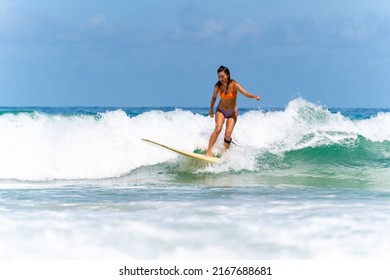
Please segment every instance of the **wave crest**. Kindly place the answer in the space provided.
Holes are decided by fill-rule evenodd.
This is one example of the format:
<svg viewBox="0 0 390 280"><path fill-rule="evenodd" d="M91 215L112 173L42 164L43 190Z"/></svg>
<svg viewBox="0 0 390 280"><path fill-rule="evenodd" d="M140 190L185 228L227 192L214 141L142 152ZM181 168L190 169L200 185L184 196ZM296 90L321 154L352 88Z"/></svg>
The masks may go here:
<svg viewBox="0 0 390 280"><path fill-rule="evenodd" d="M0 163L0 179L34 180L77 179L96 179L122 176L140 167L178 161L178 155L144 144L139 138L149 138L185 150L206 149L209 137L214 127L214 120L206 116L187 110L178 109L167 112L152 110L135 115L129 114L121 110L109 111L93 115L53 115L37 112L4 113L0 115L0 153L3 159ZM379 162L388 162L390 155L390 113L382 112L367 119L351 119L339 113L332 113L323 107L299 98L291 101L284 110L274 111L251 110L240 115L233 137L238 146L231 149L225 156L225 162L220 166L203 167L205 171L218 172L248 170L253 171L272 166L276 168L289 168L289 163L301 160L307 162L317 160L317 162L339 163L348 160L350 165ZM216 145L216 149L221 149L223 145L222 135ZM259 158L263 165L259 166ZM280 156L283 161L277 161ZM355 156L349 158L350 153Z"/></svg>

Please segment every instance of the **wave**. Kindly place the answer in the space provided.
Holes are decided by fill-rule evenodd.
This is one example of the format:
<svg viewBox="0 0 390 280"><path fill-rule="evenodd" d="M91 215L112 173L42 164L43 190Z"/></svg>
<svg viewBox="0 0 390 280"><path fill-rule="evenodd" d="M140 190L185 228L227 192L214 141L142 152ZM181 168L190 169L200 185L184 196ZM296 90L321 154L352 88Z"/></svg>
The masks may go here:
<svg viewBox="0 0 390 280"><path fill-rule="evenodd" d="M62 179L98 179L124 176L141 167L169 163L175 163L186 168L181 158L173 153L151 146L139 140L143 138L149 138L185 150L206 149L209 137L214 127L214 120L204 115L195 113L190 110L178 109L166 112L154 109L136 114L129 114L119 109L96 114L49 114L37 111L0 114L0 156L0 180L23 180L40 181ZM389 168L390 150L390 112L381 112L367 119L351 119L337 112L333 113L323 107L299 98L289 102L285 110L271 111L251 110L240 115L233 137L238 145L233 147L224 156L222 164L217 166L197 166L195 171L215 173L237 171L251 171L258 172L265 169L287 169L299 164L320 165L367 166L383 168ZM223 144L221 135L216 145L216 150L221 149Z"/></svg>

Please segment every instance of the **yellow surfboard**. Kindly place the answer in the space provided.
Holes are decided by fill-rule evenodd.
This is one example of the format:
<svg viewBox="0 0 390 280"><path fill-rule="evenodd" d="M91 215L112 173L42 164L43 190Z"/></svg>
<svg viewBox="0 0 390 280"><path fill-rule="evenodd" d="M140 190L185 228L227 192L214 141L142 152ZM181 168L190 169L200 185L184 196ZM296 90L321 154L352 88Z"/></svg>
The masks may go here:
<svg viewBox="0 0 390 280"><path fill-rule="evenodd" d="M156 145L182 155L195 159L211 163L218 163L220 162L220 158L212 157L204 155L191 152L184 151L174 148L170 147L160 143L147 139L140 139L143 141Z"/></svg>

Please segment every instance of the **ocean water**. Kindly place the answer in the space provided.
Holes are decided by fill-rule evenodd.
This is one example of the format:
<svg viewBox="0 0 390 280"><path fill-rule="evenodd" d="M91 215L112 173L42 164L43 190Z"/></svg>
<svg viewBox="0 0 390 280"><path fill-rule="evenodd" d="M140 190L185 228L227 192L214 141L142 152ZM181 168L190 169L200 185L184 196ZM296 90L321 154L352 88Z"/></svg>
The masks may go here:
<svg viewBox="0 0 390 280"><path fill-rule="evenodd" d="M147 138L185 150L206 149L209 137L214 127L214 120L207 116L207 108L0 108L0 259L269 259L390 259L390 109L330 109L299 98L290 102L285 108L263 109L242 109L232 137L237 144L224 154L220 165L205 164L183 157L141 141L140 138ZM223 139L222 134L215 147L215 152L222 151Z"/></svg>

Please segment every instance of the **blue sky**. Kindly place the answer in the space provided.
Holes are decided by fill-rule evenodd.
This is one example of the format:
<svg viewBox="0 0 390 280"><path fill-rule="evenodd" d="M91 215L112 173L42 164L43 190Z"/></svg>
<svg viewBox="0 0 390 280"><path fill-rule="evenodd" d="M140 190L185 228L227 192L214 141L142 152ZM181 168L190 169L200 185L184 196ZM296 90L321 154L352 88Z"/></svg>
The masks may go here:
<svg viewBox="0 0 390 280"><path fill-rule="evenodd" d="M386 0L247 0L233 1L145 0L139 1L117 0L66 0L61 1L43 0L0 0L0 106L112 106L127 107L152 106L209 107L213 86L217 79L216 69L221 65L229 67L233 78L240 82L247 90L262 97L259 104L240 95L238 103L242 107L284 107L291 99L300 96L310 101L330 107L390 107L390 2Z"/></svg>

